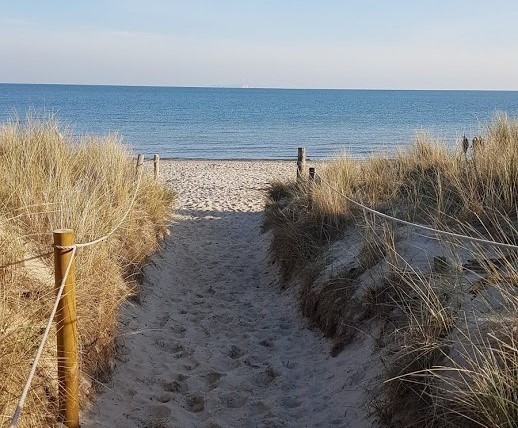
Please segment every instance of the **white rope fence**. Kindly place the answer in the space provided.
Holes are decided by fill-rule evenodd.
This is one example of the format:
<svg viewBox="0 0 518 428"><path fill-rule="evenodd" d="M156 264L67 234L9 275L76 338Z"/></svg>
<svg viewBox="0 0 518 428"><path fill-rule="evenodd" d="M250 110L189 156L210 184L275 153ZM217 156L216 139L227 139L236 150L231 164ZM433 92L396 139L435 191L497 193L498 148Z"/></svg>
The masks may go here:
<svg viewBox="0 0 518 428"><path fill-rule="evenodd" d="M17 424L23 408L34 376L52 325L69 273L77 251L77 249L91 246L106 240L117 231L127 218L133 207L139 190L142 176L142 168L139 168L141 164L137 164L138 173L136 187L129 206L119 222L114 226L110 232L103 236L94 240L84 243L80 243L68 246L64 246L54 245L54 247L63 250L71 250L72 252L64 274L51 312L43 335L41 341L34 359L27 379L10 423L9 428L14 428Z"/></svg>
<svg viewBox="0 0 518 428"><path fill-rule="evenodd" d="M518 250L518 246L516 245L480 238L473 237L457 233L442 230L429 226L411 222L386 214L366 206L365 205L350 198L323 178L320 174L316 173L314 174L319 178L321 183L325 184L326 186L349 202L375 215L397 223L424 230L441 235L450 237L466 241L474 242L479 244L516 250Z"/></svg>

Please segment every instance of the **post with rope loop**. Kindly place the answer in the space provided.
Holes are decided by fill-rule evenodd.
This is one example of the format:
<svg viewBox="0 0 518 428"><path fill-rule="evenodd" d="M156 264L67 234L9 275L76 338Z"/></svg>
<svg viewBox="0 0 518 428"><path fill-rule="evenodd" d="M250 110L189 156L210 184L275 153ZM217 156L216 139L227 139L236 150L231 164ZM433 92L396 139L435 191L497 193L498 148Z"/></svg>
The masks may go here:
<svg viewBox="0 0 518 428"><path fill-rule="evenodd" d="M153 158L154 166L154 178L156 182L158 180L159 172L159 161L160 159L158 154L155 154Z"/></svg>
<svg viewBox="0 0 518 428"><path fill-rule="evenodd" d="M138 154L136 166L135 177L139 177L140 171L142 167L144 161L144 157L142 154Z"/></svg>
<svg viewBox="0 0 518 428"><path fill-rule="evenodd" d="M304 178L305 171L306 157L306 149L303 147L299 147L298 149L297 166L297 183L301 182Z"/></svg>
<svg viewBox="0 0 518 428"><path fill-rule="evenodd" d="M61 229L53 231L54 243L55 283L56 291L60 288L64 277L67 275L62 295L58 305L56 316L59 399L59 406L60 420L67 428L79 428L79 380L77 323L75 289L75 262L71 259L74 255L74 232L70 229ZM70 266L67 274L67 267Z"/></svg>

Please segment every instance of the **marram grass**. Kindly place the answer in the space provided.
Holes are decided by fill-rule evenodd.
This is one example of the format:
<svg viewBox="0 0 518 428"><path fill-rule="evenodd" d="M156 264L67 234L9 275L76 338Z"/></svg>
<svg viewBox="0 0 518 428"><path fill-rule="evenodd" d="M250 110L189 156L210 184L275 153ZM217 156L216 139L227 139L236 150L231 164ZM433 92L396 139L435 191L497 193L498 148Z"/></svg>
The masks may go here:
<svg viewBox="0 0 518 428"><path fill-rule="evenodd" d="M52 230L60 228L74 228L77 243L88 241L104 235L116 225L129 207L136 188L135 167L130 155L117 136L74 138L52 121L45 122L9 123L0 126L0 294L0 426L7 425L20 395L54 299L52 256L32 257L52 251ZM114 354L118 311L121 303L136 290L135 275L147 257L155 251L166 231L174 196L171 190L144 173L135 202L126 220L111 238L92 247L78 250L76 258L76 278L81 380L80 403L84 407L99 381L106 380ZM57 402L56 387L56 353L55 332L51 333L18 426L51 426L55 423Z"/></svg>
<svg viewBox="0 0 518 428"><path fill-rule="evenodd" d="M362 211L325 184L274 183L270 188L265 224L273 232L271 252L285 278L297 275L301 283L301 307L336 343L335 348L342 349L358 331L367 331L374 322L384 326L376 342L384 362L384 381L373 390L370 405L381 426L429 427L518 427L518 251L472 245L461 241L443 243L447 253L429 260L429 268L424 270L405 259L405 245L421 246L419 231L402 228ZM319 172L325 181L351 198L377 210L414 222L485 239L518 245L518 121L499 115L487 127L480 142L465 155L461 149L451 151L441 142L419 136L412 147L403 150L393 158L375 157L362 161L346 158L338 159ZM363 236L364 248L358 253L355 268L338 274L323 284L315 282L326 265L327 250L334 240L343 239L344 231ZM358 288L358 277L376 265L381 279L364 289Z"/></svg>

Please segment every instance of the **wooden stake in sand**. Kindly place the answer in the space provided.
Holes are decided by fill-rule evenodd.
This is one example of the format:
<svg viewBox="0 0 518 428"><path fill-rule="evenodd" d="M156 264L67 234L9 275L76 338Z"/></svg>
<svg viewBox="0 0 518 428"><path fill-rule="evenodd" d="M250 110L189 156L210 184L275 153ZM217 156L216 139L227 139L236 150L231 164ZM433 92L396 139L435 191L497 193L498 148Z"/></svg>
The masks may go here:
<svg viewBox="0 0 518 428"><path fill-rule="evenodd" d="M153 158L154 166L154 178L156 182L158 180L159 170L159 155L157 154L155 154Z"/></svg>
<svg viewBox="0 0 518 428"><path fill-rule="evenodd" d="M79 428L79 410L78 399L79 389L78 346L75 288L75 262L70 260L73 256L74 237L74 232L70 229L61 229L53 231L54 242L55 286L57 291L61 287L63 279L66 277L62 295L57 308L56 316L59 398L60 421L67 427Z"/></svg>
<svg viewBox="0 0 518 428"><path fill-rule="evenodd" d="M302 147L301 147L299 148L298 148L297 169L297 182L303 181L305 172L306 156L306 149Z"/></svg>
<svg viewBox="0 0 518 428"><path fill-rule="evenodd" d="M309 170L309 178L310 182L314 182L315 180L315 169L314 167L310 167Z"/></svg>
<svg viewBox="0 0 518 428"><path fill-rule="evenodd" d="M141 154L139 154L137 158L136 169L135 176L138 177L143 164L144 158L145 157Z"/></svg>

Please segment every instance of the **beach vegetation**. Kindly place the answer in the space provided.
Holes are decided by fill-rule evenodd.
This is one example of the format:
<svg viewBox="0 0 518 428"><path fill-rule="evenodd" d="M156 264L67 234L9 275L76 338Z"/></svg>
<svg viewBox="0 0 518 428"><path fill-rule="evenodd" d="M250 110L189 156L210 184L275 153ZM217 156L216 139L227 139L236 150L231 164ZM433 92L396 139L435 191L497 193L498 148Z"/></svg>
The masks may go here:
<svg viewBox="0 0 518 428"><path fill-rule="evenodd" d="M373 357L382 360L383 374L377 385L370 385L369 405L375 418L384 426L429 427L516 427L518 417L518 267L518 232L518 121L499 114L465 151L460 143L456 149L425 135L419 135L412 146L400 150L395 156L375 156L362 160L343 157L317 169L316 182L276 183L269 188L264 227L272 232L271 256L278 266L287 286L294 283L299 284L301 309L334 341L332 353L340 352L353 340L372 339ZM351 201L396 218L469 237L509 244L506 248L439 234L397 222L372 213Z"/></svg>
<svg viewBox="0 0 518 428"><path fill-rule="evenodd" d="M138 278L148 257L157 250L167 231L174 194L168 187L153 179L152 174L144 172L140 180L135 177L135 165L130 152L116 134L100 137L74 135L51 120L29 120L4 123L0 129L0 426L7 426L18 401L55 298L52 247L52 231L61 228L73 228L78 243L90 241L111 232L128 210L127 218L110 238L91 247L78 249L76 260L76 282L81 381L80 386L80 405L84 407L94 392L109 378L118 346L117 318L122 302L138 293ZM39 364L18 427L55 426L57 411L56 331L52 331Z"/></svg>

